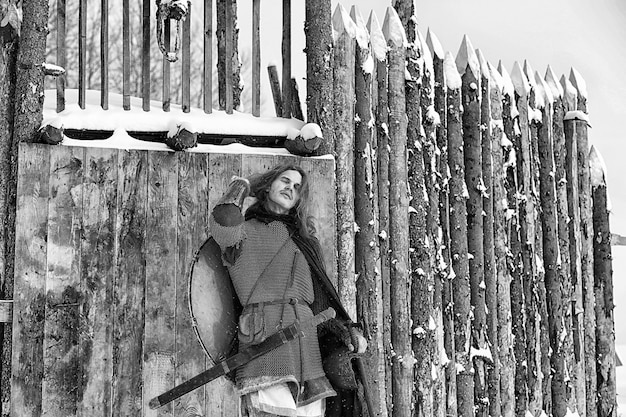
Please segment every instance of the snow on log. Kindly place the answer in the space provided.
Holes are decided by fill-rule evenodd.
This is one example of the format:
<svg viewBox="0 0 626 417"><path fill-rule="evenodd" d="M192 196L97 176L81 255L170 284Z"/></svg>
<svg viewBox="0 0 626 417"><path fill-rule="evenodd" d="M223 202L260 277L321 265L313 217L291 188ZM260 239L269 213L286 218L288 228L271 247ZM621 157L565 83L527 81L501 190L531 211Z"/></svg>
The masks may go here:
<svg viewBox="0 0 626 417"><path fill-rule="evenodd" d="M472 415L474 406L472 364L469 357L469 348L471 340L471 293L468 256L467 215L466 201L468 194L465 178L462 118L461 77L451 54L447 52L444 61L445 74L447 85L447 110L448 164L450 171L450 214L449 214L452 266L456 275L452 282L454 303L455 363L456 367L457 399L459 415Z"/></svg>
<svg viewBox="0 0 626 417"><path fill-rule="evenodd" d="M511 312L512 317L511 328L513 339L512 349L515 359L512 364L514 371L511 380L505 380L502 395L503 414L524 410L526 400L525 367L520 369L520 364L526 353L526 334L523 320L521 315L524 308L522 278L523 273L522 250L522 241L520 237L520 225L524 218L519 206L524 199L518 189L524 190L520 184L523 178L518 174L521 164L521 152L519 148L518 139L520 132L514 86L509 74L500 61L498 68L503 80L504 87L502 120L503 118L504 135L509 143L503 150L509 153L504 165L506 177L505 185L507 205L507 226L510 252L508 265L511 278L510 284ZM516 397L521 398L521 405L517 405Z"/></svg>
<svg viewBox="0 0 626 417"><path fill-rule="evenodd" d="M350 14L357 26L356 69L355 73L356 115L354 161L355 176L354 191L355 222L358 230L355 237L355 259L357 315L359 322L364 324L363 331L369 341L368 349L362 358L368 370L378 370L380 366L379 362L384 360L382 349L382 307L381 292L377 291L377 284L380 278L380 267L379 248L377 244L378 226L376 222L376 174L373 137L374 131L371 108L372 104L372 71L367 71L364 67L366 62L373 62L369 47L369 36L363 19L357 8L353 5ZM368 402L375 409L370 412L379 415L386 407L385 403L380 404L385 390L384 381L380 379L378 372L371 372L366 375L367 380L362 382L368 384L371 394Z"/></svg>
<svg viewBox="0 0 626 417"><path fill-rule="evenodd" d="M354 106L355 45L356 26L342 5L338 4L333 15L333 31L335 40L334 51L334 71L333 75L334 97L335 147L336 163L338 247L338 292L350 316L356 319L356 292L354 254L355 237L354 218Z"/></svg>
<svg viewBox="0 0 626 417"><path fill-rule="evenodd" d="M584 355L585 377L586 407L586 417L597 417L596 397L597 385L596 358L596 331L595 300L593 266L593 223L592 192L590 180L588 126L589 122L587 114L587 89L585 80L579 72L572 68L570 72L569 79L573 86L577 91L577 108L575 112L570 111L566 113L564 120L576 119L575 125L577 144L578 192L580 212L581 266L581 276L583 296L584 320Z"/></svg>
<svg viewBox="0 0 626 417"><path fill-rule="evenodd" d="M432 270L428 282L433 286L432 303L432 315L429 319L429 329L433 332L434 342L430 359L432 386L432 416L445 417L446 405L444 365L441 357L445 355L444 344L443 301L442 295L444 271L443 254L441 234L440 209L440 192L438 170L440 151L437 145L437 130L440 125L439 116L434 108L435 98L435 72L433 59L423 36L418 29L417 34L424 61L420 102L422 115L423 137L422 151L424 160L425 178L428 206L427 228L428 232L430 262Z"/></svg>
<svg viewBox="0 0 626 417"><path fill-rule="evenodd" d="M552 126L555 169L559 247L558 267L557 271L562 293L572 297L572 292L569 225L570 219L568 204L567 154L563 120L565 109L563 99L564 95L563 88L549 66L546 75L546 81L553 93L553 122ZM553 318L559 314L559 310L552 310L549 319L551 337L552 365L554 372L552 376L552 406L555 414L564 415L568 408L573 409L574 402L572 397L573 387L569 372L574 369L573 364L572 307L562 307L560 322Z"/></svg>
<svg viewBox="0 0 626 417"><path fill-rule="evenodd" d="M562 87L558 80L558 78L551 67L552 66L548 66L546 72L545 76L545 80L549 87L552 93L553 100L562 99L564 92Z"/></svg>
<svg viewBox="0 0 626 417"><path fill-rule="evenodd" d="M417 38L407 49L406 57L408 76L405 84L406 100L406 112L408 120L407 139L408 163L408 179L410 198L409 231L411 278L411 308L412 328L429 329L428 325L433 313L433 301L434 283L433 268L434 264L431 260L431 241L429 219L429 201L426 187L427 173L425 164L424 147L426 139L423 124L423 113L421 105L423 60L421 44ZM415 388L417 397L421 399L420 405L426 415L433 415L432 362L435 340L435 331L425 330L422 334L414 333L412 343L416 361L415 378L416 384Z"/></svg>
<svg viewBox="0 0 626 417"><path fill-rule="evenodd" d="M576 404L570 408L581 411L586 410L585 380L584 371L584 316L582 262L582 246L581 223L578 164L577 160L578 152L578 137L580 130L575 119L568 119L564 118L564 129L566 150L567 154L566 171L568 200L570 249L570 269L573 293L572 300L573 304L572 331L573 335L574 361L573 365L570 369L575 396ZM565 108L568 112L576 110L578 99L578 92L571 82L563 75L560 80L565 92L564 97Z"/></svg>
<svg viewBox="0 0 626 417"><path fill-rule="evenodd" d="M502 78L496 68L489 64L489 101L492 126L491 130L493 177L493 189L492 194L493 216L495 269L497 274L496 285L497 309L494 313L497 319L497 325L495 339L491 341L493 346L498 346L497 353L494 359L494 365L497 370L498 381L496 399L499 408L494 415L502 411L514 409L514 368L510 287L511 283L511 277L507 263L508 254L512 252L509 246L507 215L509 209L506 186L507 176L507 170L503 168L505 164L504 155L511 150L509 146L503 146L503 83ZM490 394L490 402L493 400Z"/></svg>
<svg viewBox="0 0 626 417"><path fill-rule="evenodd" d="M614 416L617 406L616 402L615 345L614 300L612 257L611 251L608 196L606 187L604 163L600 155L592 146L589 156L592 175L591 180L593 191L593 215L594 277L595 283L594 287L596 300L595 309L597 330L596 334L597 374L597 416Z"/></svg>
<svg viewBox="0 0 626 417"><path fill-rule="evenodd" d="M477 48L476 53L480 67L481 78L480 117L482 152L482 175L484 186L482 215L483 219L484 277L485 288L486 334L485 346L494 346L497 342L497 306L498 302L497 293L497 281L495 250L494 213L494 190L493 185L494 179L491 102L490 95L492 90L489 66L481 51ZM487 406L483 406L490 416L500 412L500 390L499 361L497 355L493 355L486 365L485 398ZM499 120L502 115L498 115Z"/></svg>
<svg viewBox="0 0 626 417"><path fill-rule="evenodd" d="M429 30L427 37L427 43L433 55L433 64L435 85L434 90L434 110L438 115L440 122L436 129L436 145L439 150L436 166L438 175L439 201L441 260L439 266L439 278L441 286L443 330L443 344L440 348L441 354L446 357L441 362L445 372L445 395L448 401L443 401L436 415L440 417L444 415L456 415L456 369L454 357L455 348L454 341L453 281L454 272L451 268L449 209L450 211L449 186L450 171L448 167L447 112L447 92L445 76L444 52L434 33Z"/></svg>
<svg viewBox="0 0 626 417"><path fill-rule="evenodd" d="M375 14L371 12L368 22L368 28L372 42L377 44L382 39L384 49L376 45L376 67L375 72L376 80L374 84L376 95L373 99L374 103L376 134L377 175L378 203L377 211L379 232L378 241L380 248L380 272L381 278L379 287L382 297L382 322L383 344L380 348L381 356L379 364L379 375L384 375L384 387L392 386L391 360L393 353L391 339L390 273L391 261L389 247L389 151L389 120L388 93L387 44ZM380 402L389 408L393 402L391 390L387 390L381 396Z"/></svg>
<svg viewBox="0 0 626 417"><path fill-rule="evenodd" d="M392 7L388 7L383 26L383 30L389 47L388 58L388 69L389 143L390 147L389 166L390 253L391 259L391 286L390 293L392 322L391 337L394 354L392 358L392 386L394 415L409 416L412 405L414 361L411 343L411 335L407 325L410 320L409 267L409 240L407 227L409 208L406 159L407 125L405 91L405 58L407 42L403 27L396 12Z"/></svg>
<svg viewBox="0 0 626 417"><path fill-rule="evenodd" d="M332 66L328 64L332 61L332 19L330 2L324 0L320 1L305 1L305 19L307 23L304 28L306 41L306 60L307 64L306 77L306 86L307 121L319 124L325 140L317 151L317 155L334 153L333 94L333 73Z"/></svg>
<svg viewBox="0 0 626 417"><path fill-rule="evenodd" d="M384 36L377 17L373 10L371 11L368 20L367 25L367 29L369 33L370 39L370 45L372 52L372 54L377 61L385 61L387 57L387 49L388 49L386 40Z"/></svg>

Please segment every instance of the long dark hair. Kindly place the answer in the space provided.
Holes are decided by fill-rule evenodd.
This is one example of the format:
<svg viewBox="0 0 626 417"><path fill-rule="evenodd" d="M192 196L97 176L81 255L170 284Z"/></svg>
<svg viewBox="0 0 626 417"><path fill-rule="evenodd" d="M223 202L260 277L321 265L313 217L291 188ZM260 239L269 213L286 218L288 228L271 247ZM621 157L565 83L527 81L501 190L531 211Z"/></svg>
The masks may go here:
<svg viewBox="0 0 626 417"><path fill-rule="evenodd" d="M250 195L256 198L257 202L253 203L249 210L256 209L260 207L264 207L268 199L268 192L273 182L283 173L290 170L296 171L301 175L302 179L299 192L299 199L294 207L290 210L289 215L294 216L300 233L302 236L307 238L315 235L316 230L314 217L310 214L309 193L309 183L307 173L299 166L288 164L281 164L264 173L253 176L250 180Z"/></svg>

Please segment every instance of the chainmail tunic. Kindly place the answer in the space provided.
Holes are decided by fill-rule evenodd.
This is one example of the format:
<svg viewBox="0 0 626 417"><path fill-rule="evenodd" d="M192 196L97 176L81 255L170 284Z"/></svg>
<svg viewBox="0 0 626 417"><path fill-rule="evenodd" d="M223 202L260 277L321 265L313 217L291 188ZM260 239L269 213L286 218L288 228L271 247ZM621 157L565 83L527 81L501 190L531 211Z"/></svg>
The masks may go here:
<svg viewBox="0 0 626 417"><path fill-rule="evenodd" d="M291 341L237 369L236 380L241 395L281 382L288 382L298 404L303 405L335 394L323 370L316 328L307 323L313 316L310 306L314 297L311 273L307 260L290 237L287 227L279 220L266 224L255 219L244 221L239 210L232 204L216 205L210 219L211 235L220 246L236 292L244 309L242 316L247 312L254 315L255 329L263 333L251 343L258 343L282 326L288 326L299 318L305 336ZM240 334L239 338L240 348L251 342Z"/></svg>

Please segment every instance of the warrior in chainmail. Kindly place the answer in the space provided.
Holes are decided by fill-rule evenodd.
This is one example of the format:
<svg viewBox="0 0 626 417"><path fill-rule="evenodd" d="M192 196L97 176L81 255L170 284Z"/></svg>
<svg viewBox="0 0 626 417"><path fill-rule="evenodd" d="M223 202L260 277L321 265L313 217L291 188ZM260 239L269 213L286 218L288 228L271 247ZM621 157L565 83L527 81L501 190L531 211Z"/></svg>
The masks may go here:
<svg viewBox="0 0 626 417"><path fill-rule="evenodd" d="M308 212L308 198L309 190L306 173L298 166L279 166L266 173L249 179L234 177L228 189L214 208L210 220L211 234L222 250L222 258L229 271L237 295L243 307L239 321L238 338L240 348L259 343L269 335L297 320L302 324L305 337L295 339L237 369L236 383L242 399L243 416L324 416L326 412L326 399L337 402L337 393L342 399L339 404L328 406L328 414L346 415L346 410L351 408L346 398L353 398L352 388L354 377L325 371L321 359L339 346L352 351L364 351L366 340L355 331L326 272L312 219ZM309 322L313 315L330 306L336 310L337 317L325 323L316 331ZM242 210L243 202L248 195L257 199L243 215Z"/></svg>

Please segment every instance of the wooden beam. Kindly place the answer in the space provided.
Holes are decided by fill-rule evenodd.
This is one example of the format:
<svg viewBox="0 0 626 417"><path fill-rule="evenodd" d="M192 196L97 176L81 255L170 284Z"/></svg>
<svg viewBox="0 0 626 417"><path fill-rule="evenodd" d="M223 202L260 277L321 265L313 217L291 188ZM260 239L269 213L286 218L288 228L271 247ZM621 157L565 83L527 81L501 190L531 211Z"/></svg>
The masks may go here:
<svg viewBox="0 0 626 417"><path fill-rule="evenodd" d="M213 59L212 49L213 45L213 0L204 0L204 57L203 80L203 106L204 112L208 114L212 113L213 103L213 94L212 96L213 85L212 81L213 69L212 65Z"/></svg>

